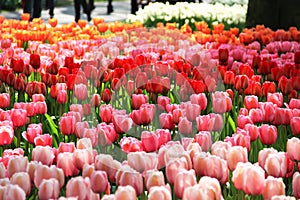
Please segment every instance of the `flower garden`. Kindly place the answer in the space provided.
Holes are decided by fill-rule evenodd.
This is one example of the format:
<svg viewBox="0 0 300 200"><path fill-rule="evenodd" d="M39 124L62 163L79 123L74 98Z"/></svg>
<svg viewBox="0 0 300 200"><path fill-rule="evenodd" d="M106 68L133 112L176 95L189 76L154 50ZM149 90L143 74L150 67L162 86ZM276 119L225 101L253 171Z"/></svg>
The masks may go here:
<svg viewBox="0 0 300 200"><path fill-rule="evenodd" d="M39 18L29 22L29 15L23 14L21 20L6 19L0 16L0 93L0 199L133 199L165 200L178 199L188 200L197 199L262 199L283 200L300 198L300 138L300 31L293 27L288 30L272 30L260 24L250 30L220 21L204 19L186 22L182 25L174 21L170 22L153 21L156 26L150 28L140 21L106 23L101 18L93 18L93 26L82 20L59 26L55 18L45 22Z"/></svg>

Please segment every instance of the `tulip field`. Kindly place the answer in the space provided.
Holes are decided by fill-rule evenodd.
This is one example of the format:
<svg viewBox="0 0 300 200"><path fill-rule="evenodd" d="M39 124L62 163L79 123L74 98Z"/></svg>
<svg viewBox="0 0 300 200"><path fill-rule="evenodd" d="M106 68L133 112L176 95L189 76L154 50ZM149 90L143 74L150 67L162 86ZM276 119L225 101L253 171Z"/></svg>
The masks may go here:
<svg viewBox="0 0 300 200"><path fill-rule="evenodd" d="M169 200L173 199L194 200L203 199L248 200L252 199L287 200L300 198L300 42L300 30L293 26L288 30L272 30L262 25L249 29L231 28L227 30L222 23L210 25L203 21L195 21L195 31L187 24L178 28L176 23L157 23L156 28L147 28L141 23L106 22L96 17L89 25L84 19L59 26L55 17L47 22L40 19L29 20L29 16L22 14L22 20L0 18L0 199L9 200L35 199L124 200Z"/></svg>

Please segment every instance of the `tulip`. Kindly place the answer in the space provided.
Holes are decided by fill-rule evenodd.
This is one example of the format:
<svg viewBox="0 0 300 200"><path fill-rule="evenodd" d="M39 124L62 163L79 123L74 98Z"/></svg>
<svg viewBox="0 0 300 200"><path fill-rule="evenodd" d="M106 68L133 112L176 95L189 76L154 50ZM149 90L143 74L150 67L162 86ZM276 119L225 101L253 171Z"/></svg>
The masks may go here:
<svg viewBox="0 0 300 200"><path fill-rule="evenodd" d="M265 125L260 126L259 131L260 131L259 134L260 139L263 144L271 145L271 144L275 143L275 142L277 138L277 128L275 126L271 125L263 124Z"/></svg>
<svg viewBox="0 0 300 200"><path fill-rule="evenodd" d="M171 194L170 189L169 189L165 186L155 186L151 188L150 189L148 197L149 200L154 200L158 199L163 200L171 200L172 198Z"/></svg>
<svg viewBox="0 0 300 200"><path fill-rule="evenodd" d="M227 142L219 141L217 141L213 143L211 147L211 154L219 157L225 160L227 160L228 154L228 152L231 147L231 143Z"/></svg>
<svg viewBox="0 0 300 200"><path fill-rule="evenodd" d="M7 125L8 126L0 126L0 146L7 145L11 144L13 141L14 135L14 131L12 127Z"/></svg>
<svg viewBox="0 0 300 200"><path fill-rule="evenodd" d="M58 153L68 152L73 153L76 147L75 146L74 142L64 143L65 142L60 142L59 144Z"/></svg>
<svg viewBox="0 0 300 200"><path fill-rule="evenodd" d="M228 94L229 93L223 92L214 92L212 98L213 105L213 109L215 113L222 113L220 114L227 112L231 110L232 106L232 101Z"/></svg>
<svg viewBox="0 0 300 200"><path fill-rule="evenodd" d="M60 189L64 184L65 180L65 178L63 170L53 165L52 165L49 167L45 165L42 165L38 164L38 165L34 171L34 183L37 188L39 187L43 180L48 179L54 178L54 179L58 180Z"/></svg>
<svg viewBox="0 0 300 200"><path fill-rule="evenodd" d="M291 160L298 161L300 161L300 154L298 153L300 149L300 139L299 139L295 137L294 137L290 139L288 139L286 147L286 151Z"/></svg>
<svg viewBox="0 0 300 200"><path fill-rule="evenodd" d="M10 104L10 95L7 93L1 93L0 96L0 108L4 109L2 108L8 108L8 107Z"/></svg>
<svg viewBox="0 0 300 200"><path fill-rule="evenodd" d="M65 90L58 90L57 93L57 103L61 104L65 104L67 102L68 94L67 96L67 91Z"/></svg>
<svg viewBox="0 0 300 200"><path fill-rule="evenodd" d="M262 195L265 200L271 200L273 196L281 195L285 195L285 184L283 182L282 178L275 178L271 176L268 176L266 180L265 179L265 184L264 189Z"/></svg>
<svg viewBox="0 0 300 200"><path fill-rule="evenodd" d="M131 152L127 154L127 157L128 165L138 172L142 173L148 170L155 169L157 169L158 162L158 158L156 153L137 152Z"/></svg>
<svg viewBox="0 0 300 200"><path fill-rule="evenodd" d="M101 103L101 98L99 94L93 94L91 100L91 105L94 107L99 107Z"/></svg>
<svg viewBox="0 0 300 200"><path fill-rule="evenodd" d="M14 173L21 172L26 172L27 167L28 163L28 161L27 157L23 157L19 156L17 157L11 157L8 162L7 170L8 174L8 177L11 177Z"/></svg>
<svg viewBox="0 0 300 200"><path fill-rule="evenodd" d="M147 103L148 101L148 96L147 96L143 94L132 94L132 102L131 104L133 109L139 109L141 105Z"/></svg>
<svg viewBox="0 0 300 200"><path fill-rule="evenodd" d="M11 60L10 67L13 69L14 73L22 73L24 69L24 60L22 59L12 58Z"/></svg>
<svg viewBox="0 0 300 200"><path fill-rule="evenodd" d="M274 177L284 177L286 176L287 168L287 163L286 156L285 152L281 152L277 153L272 153L268 154L267 159L266 157L264 168L267 174Z"/></svg>
<svg viewBox="0 0 300 200"><path fill-rule="evenodd" d="M111 105L109 104L105 105L102 105L100 108L100 117L102 121L108 123L112 122L112 117L113 109Z"/></svg>
<svg viewBox="0 0 300 200"><path fill-rule="evenodd" d="M92 147L96 147L98 143L98 133L96 128L85 128L81 134L81 135L78 136L81 138L87 138L91 141Z"/></svg>
<svg viewBox="0 0 300 200"><path fill-rule="evenodd" d="M74 116L63 116L60 118L59 127L60 125L60 129L62 133L62 134L66 135L70 135L75 133L75 124L76 120Z"/></svg>
<svg viewBox="0 0 300 200"><path fill-rule="evenodd" d="M110 89L106 88L105 88L102 93L101 100L102 98L102 101L106 103L106 104L110 102L111 98L111 93Z"/></svg>
<svg viewBox="0 0 300 200"><path fill-rule="evenodd" d="M187 103L185 108L186 114L187 119L192 122L193 121L197 120L196 119L196 117L198 117L200 115L201 111L201 107L197 104L195 104Z"/></svg>
<svg viewBox="0 0 300 200"><path fill-rule="evenodd" d="M197 182L195 172L193 169L188 171L187 170L183 170L179 171L175 179L174 185L174 189L175 193L178 198L182 198L185 188L195 185Z"/></svg>
<svg viewBox="0 0 300 200"><path fill-rule="evenodd" d="M212 144L212 142L211 133L207 131L201 131L197 134L196 135L194 139L196 143L197 142L200 146L203 151L207 152L210 148Z"/></svg>
<svg viewBox="0 0 300 200"><path fill-rule="evenodd" d="M50 166L53 163L55 156L51 148L52 147L46 146L38 146L34 148L32 154L32 160L35 161L41 162L42 164Z"/></svg>
<svg viewBox="0 0 300 200"><path fill-rule="evenodd" d="M3 195L3 199L12 200L21 199L19 200L24 200L26 199L26 195L24 191L20 186L12 184L8 184L10 185L5 186L4 191L2 195Z"/></svg>
<svg viewBox="0 0 300 200"><path fill-rule="evenodd" d="M74 87L74 94L76 98L80 101L86 100L88 96L88 92L87 87L85 84L81 83L79 84L75 84Z"/></svg>
<svg viewBox="0 0 300 200"><path fill-rule="evenodd" d="M185 117L181 117L179 122L178 125L178 129L179 133L183 134L184 135L188 135L192 134L192 122L190 121Z"/></svg>
<svg viewBox="0 0 300 200"><path fill-rule="evenodd" d="M158 108L162 110L166 110L166 106L171 103L171 99L168 97L162 96L158 96L157 100Z"/></svg>
<svg viewBox="0 0 300 200"><path fill-rule="evenodd" d="M35 137L42 134L42 125L41 123L39 124L29 124L27 128L27 131L22 133L22 136L31 144L35 143L34 142Z"/></svg>
<svg viewBox="0 0 300 200"><path fill-rule="evenodd" d="M93 159L93 155L91 151L87 149L75 149L73 153L73 159L74 165L75 165L77 169L82 170L82 169L85 163L86 164L92 164L94 160Z"/></svg>
<svg viewBox="0 0 300 200"><path fill-rule="evenodd" d="M245 75L236 75L234 81L234 85L235 89L239 91L240 90L246 89L248 87L249 83L249 78Z"/></svg>
<svg viewBox="0 0 300 200"><path fill-rule="evenodd" d="M132 126L133 122L131 118L127 115L119 114L114 114L112 120L113 123L117 133L120 134L124 133L130 130Z"/></svg>
<svg viewBox="0 0 300 200"><path fill-rule="evenodd" d="M39 135L34 138L34 144L37 146L52 146L52 136L49 134L42 134L44 135Z"/></svg>
<svg viewBox="0 0 300 200"><path fill-rule="evenodd" d="M159 135L156 133L155 132L143 131L141 135L141 141L144 148L147 152L152 152L158 150L158 149L160 145L159 140Z"/></svg>
<svg viewBox="0 0 300 200"><path fill-rule="evenodd" d="M165 184L164 175L161 171L153 170L149 170L145 172L145 184L148 191L150 191L151 188L157 186L164 186Z"/></svg>
<svg viewBox="0 0 300 200"><path fill-rule="evenodd" d="M74 176L78 175L79 171L80 170L76 167L76 163L74 158L73 153L65 152L63 153L58 154L57 161L57 167L62 169L64 173L65 176Z"/></svg>
<svg viewBox="0 0 300 200"><path fill-rule="evenodd" d="M171 130L175 128L175 124L173 123L172 114L168 113L163 113L159 115L159 120L161 128L166 129L167 129Z"/></svg>
<svg viewBox="0 0 300 200"><path fill-rule="evenodd" d="M227 153L227 161L229 169L232 171L236 168L237 164L237 163L242 162L246 163L247 161L248 163L248 152L246 148L245 147L237 146L232 146L234 147L230 147Z"/></svg>
<svg viewBox="0 0 300 200"><path fill-rule="evenodd" d="M58 180L54 178L49 178L51 179L43 179L38 188L39 191L38 192L39 199L43 200L52 199L57 199L59 196L60 188Z"/></svg>
<svg viewBox="0 0 300 200"><path fill-rule="evenodd" d="M250 109L249 112L249 116L253 123L259 123L263 122L264 117L263 112L261 109L257 108L253 109Z"/></svg>
<svg viewBox="0 0 300 200"><path fill-rule="evenodd" d="M137 196L136 191L132 186L128 185L124 186L118 186L118 189L116 190L115 197L114 199L117 200L124 200L122 199L131 200L136 200Z"/></svg>
<svg viewBox="0 0 300 200"><path fill-rule="evenodd" d="M40 55L36 54L30 54L30 65L36 70L40 68L41 63L40 59Z"/></svg>
<svg viewBox="0 0 300 200"><path fill-rule="evenodd" d="M210 196L214 196L213 200L214 199L223 199L221 191L221 187L220 184L217 179L209 177L210 176L205 176L201 178L199 182L199 187L203 190L207 191L208 194L206 195Z"/></svg>
<svg viewBox="0 0 300 200"><path fill-rule="evenodd" d="M282 93L268 93L267 98L267 102L272 102L272 103L277 105L278 107L282 107L283 103L283 97Z"/></svg>
<svg viewBox="0 0 300 200"><path fill-rule="evenodd" d="M6 169L3 163L1 161L0 164L0 179L7 177L6 176Z"/></svg>
<svg viewBox="0 0 300 200"><path fill-rule="evenodd" d="M295 172L293 176L292 184L293 194L296 198L300 198L300 189L299 191L300 185L300 176L299 172Z"/></svg>
<svg viewBox="0 0 300 200"><path fill-rule="evenodd" d="M253 95L247 95L249 96L245 96L244 100L244 104L247 109L249 110L253 108L257 108L259 107L258 98L257 96Z"/></svg>
<svg viewBox="0 0 300 200"><path fill-rule="evenodd" d="M137 195L141 195L141 194L143 191L143 179L141 174L129 166L128 166L125 165L118 169L118 170L116 174L116 183L120 186L124 186L129 185L133 187L134 188Z"/></svg>
<svg viewBox="0 0 300 200"><path fill-rule="evenodd" d="M275 153L275 154L279 152L276 149L272 148L265 148L261 150L260 150L258 154L258 160L259 166L263 168L265 167L265 163L267 158L269 154Z"/></svg>
<svg viewBox="0 0 300 200"><path fill-rule="evenodd" d="M21 127L25 125L26 124L27 112L26 110L22 109L12 109L11 112L11 117L13 124L14 127Z"/></svg>
<svg viewBox="0 0 300 200"><path fill-rule="evenodd" d="M106 123L102 123L97 125L97 131L99 139L100 145L111 145L118 137L118 136L115 130L113 125L112 124L108 125L104 124Z"/></svg>
<svg viewBox="0 0 300 200"><path fill-rule="evenodd" d="M22 188L27 196L30 194L31 188L31 183L29 175L27 172L17 172L19 173L14 173L11 177L10 179L10 183L16 185L20 186L20 188Z"/></svg>
<svg viewBox="0 0 300 200"><path fill-rule="evenodd" d="M296 135L300 135L300 117L294 117L290 120L290 124L292 131L293 135L298 136Z"/></svg>
<svg viewBox="0 0 300 200"><path fill-rule="evenodd" d="M98 193L105 192L109 186L107 175L105 171L93 171L90 178L91 184L91 188L93 192Z"/></svg>
<svg viewBox="0 0 300 200"><path fill-rule="evenodd" d="M111 183L112 182L116 182L116 174L117 172L121 167L122 166L121 163L116 160L113 160L113 157L110 155L104 154L100 154L95 157L95 169L98 170L102 170L106 172Z"/></svg>
<svg viewBox="0 0 300 200"><path fill-rule="evenodd" d="M88 178L84 178L80 176L72 178L68 181L68 182L66 186L66 197L76 197L79 199L90 199L91 190L90 186L90 182ZM78 189L79 188L81 189Z"/></svg>

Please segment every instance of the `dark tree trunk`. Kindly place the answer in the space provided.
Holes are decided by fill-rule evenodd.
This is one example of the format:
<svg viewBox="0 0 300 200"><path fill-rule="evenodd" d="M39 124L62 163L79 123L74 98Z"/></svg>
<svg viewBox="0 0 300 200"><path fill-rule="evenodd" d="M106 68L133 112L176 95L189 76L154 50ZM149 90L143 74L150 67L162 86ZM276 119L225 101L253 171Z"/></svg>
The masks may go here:
<svg viewBox="0 0 300 200"><path fill-rule="evenodd" d="M279 29L287 29L291 26L296 26L299 30L300 26L300 0L249 0L246 21L246 27L254 27L257 25L264 25L274 30Z"/></svg>

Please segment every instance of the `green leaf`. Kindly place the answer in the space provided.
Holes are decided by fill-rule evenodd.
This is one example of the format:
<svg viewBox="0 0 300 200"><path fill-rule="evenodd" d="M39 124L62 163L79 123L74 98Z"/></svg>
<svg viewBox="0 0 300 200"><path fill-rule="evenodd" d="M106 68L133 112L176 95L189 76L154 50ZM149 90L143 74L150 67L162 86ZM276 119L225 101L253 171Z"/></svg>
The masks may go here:
<svg viewBox="0 0 300 200"><path fill-rule="evenodd" d="M53 146L57 148L58 147L59 137L58 131L58 127L54 122L52 118L47 114L44 114L45 118L46 116L46 121L45 121L46 123L43 122L43 126L46 126L48 131L49 131L49 133L53 136L52 140L53 138Z"/></svg>
<svg viewBox="0 0 300 200"><path fill-rule="evenodd" d="M233 131L236 132L236 126L234 121L230 115L228 117L228 121Z"/></svg>

